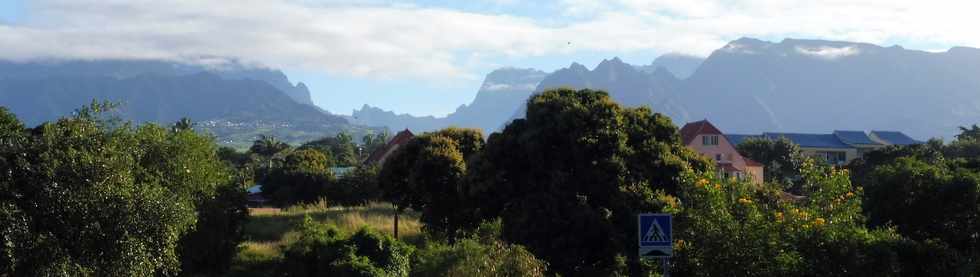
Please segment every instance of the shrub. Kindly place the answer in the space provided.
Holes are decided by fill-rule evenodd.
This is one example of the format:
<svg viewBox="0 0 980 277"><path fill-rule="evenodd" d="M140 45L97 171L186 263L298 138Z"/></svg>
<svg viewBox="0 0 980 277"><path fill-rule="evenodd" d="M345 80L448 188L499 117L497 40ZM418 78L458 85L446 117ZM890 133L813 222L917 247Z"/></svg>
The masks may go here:
<svg viewBox="0 0 980 277"><path fill-rule="evenodd" d="M409 262L414 249L410 246L389 236L364 228L349 236L345 236L334 226L315 223L308 215L302 224L299 239L285 250L283 263L280 270L284 276L362 276L366 277L383 276L408 276L410 266Z"/></svg>
<svg viewBox="0 0 980 277"><path fill-rule="evenodd" d="M546 263L537 258L520 245L507 244L499 239L499 220L497 222L481 225L474 236L460 240L453 244L449 244L441 242L430 242L418 251L413 259L412 276L438 276L455 277L472 276L476 277L485 276L544 276L547 269Z"/></svg>

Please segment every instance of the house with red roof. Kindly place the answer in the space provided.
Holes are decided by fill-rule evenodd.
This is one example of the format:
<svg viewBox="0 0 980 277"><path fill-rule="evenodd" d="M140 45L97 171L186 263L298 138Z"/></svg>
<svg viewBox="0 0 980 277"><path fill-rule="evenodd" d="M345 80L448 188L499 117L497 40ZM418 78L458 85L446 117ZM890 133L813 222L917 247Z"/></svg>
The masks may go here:
<svg viewBox="0 0 980 277"><path fill-rule="evenodd" d="M373 164L381 166L383 165L385 160L396 150L408 142L415 137L413 133L410 130L406 129L397 134L382 147L371 153L371 154L364 162L364 164Z"/></svg>
<svg viewBox="0 0 980 277"><path fill-rule="evenodd" d="M706 120L689 123L683 126L680 131L682 141L685 145L707 157L715 161L719 177L733 177L744 180L749 180L754 183L761 184L764 180L764 165L744 157L738 153L734 146L719 129Z"/></svg>

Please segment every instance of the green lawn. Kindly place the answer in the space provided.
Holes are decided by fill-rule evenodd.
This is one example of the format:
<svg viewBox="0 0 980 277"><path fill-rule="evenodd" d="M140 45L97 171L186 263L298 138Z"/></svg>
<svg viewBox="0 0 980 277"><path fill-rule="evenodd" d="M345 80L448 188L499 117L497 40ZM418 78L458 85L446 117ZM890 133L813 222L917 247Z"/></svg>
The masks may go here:
<svg viewBox="0 0 980 277"><path fill-rule="evenodd" d="M245 226L246 241L241 245L241 249L233 262L229 276L268 276L272 274L276 263L282 258L281 249L295 241L297 235L296 230L303 220L304 216L308 215L318 222L329 223L335 225L344 232L352 233L364 226L390 234L393 232L393 217L394 211L391 205L386 203L374 203L361 207L330 207L322 203L320 204L295 206L283 209L273 208L256 208L250 209L250 219ZM401 240L414 244L418 243L421 239L420 225L417 213L407 212L401 215L399 225L399 235Z"/></svg>

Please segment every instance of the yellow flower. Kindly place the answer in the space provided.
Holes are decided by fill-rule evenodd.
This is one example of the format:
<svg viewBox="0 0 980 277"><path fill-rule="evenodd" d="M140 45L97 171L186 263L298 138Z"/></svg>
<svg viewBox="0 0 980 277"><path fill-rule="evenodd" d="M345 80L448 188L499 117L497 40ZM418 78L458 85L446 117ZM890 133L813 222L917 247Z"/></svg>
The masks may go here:
<svg viewBox="0 0 980 277"><path fill-rule="evenodd" d="M739 202L743 204L748 204L753 202L749 199L745 198L741 198L737 200L739 201Z"/></svg>
<svg viewBox="0 0 980 277"><path fill-rule="evenodd" d="M814 225L817 226L821 226L825 224L826 223L825 219L819 217L814 220Z"/></svg>
<svg viewBox="0 0 980 277"><path fill-rule="evenodd" d="M782 221L783 219L783 213L781 212L777 212L775 215L776 220L778 221Z"/></svg>
<svg viewBox="0 0 980 277"><path fill-rule="evenodd" d="M714 185L714 189L719 190L721 189L721 185L717 183L715 184Z"/></svg>
<svg viewBox="0 0 980 277"><path fill-rule="evenodd" d="M848 197L853 197L854 195L854 193L853 192L849 192L845 195Z"/></svg>
<svg viewBox="0 0 980 277"><path fill-rule="evenodd" d="M696 186L699 188L702 188L706 186L709 182L708 180L702 178L696 182Z"/></svg>

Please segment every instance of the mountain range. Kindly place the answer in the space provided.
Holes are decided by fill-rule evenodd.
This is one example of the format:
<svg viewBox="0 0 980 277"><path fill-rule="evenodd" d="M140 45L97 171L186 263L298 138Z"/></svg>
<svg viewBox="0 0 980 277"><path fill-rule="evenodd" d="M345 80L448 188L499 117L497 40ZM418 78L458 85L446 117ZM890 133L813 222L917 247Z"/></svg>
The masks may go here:
<svg viewBox="0 0 980 277"><path fill-rule="evenodd" d="M533 69L511 68L502 68L488 74L472 103L458 107L456 111L445 117L438 118L430 116L424 117L417 117L405 114L398 114L367 105L358 110L354 110L349 120L354 123L370 126L384 126L394 130L410 129L416 131L429 131L451 126L469 127L482 129L488 134L509 120L517 109L522 106L537 86L547 76L545 72Z"/></svg>
<svg viewBox="0 0 980 277"><path fill-rule="evenodd" d="M32 126L64 116L94 100L120 103L117 113L121 118L139 123L146 122L169 124L185 117L197 122L199 127L215 134L220 141L239 146L250 143L257 134L274 135L287 142L299 143L344 131L358 132L368 128L350 124L345 118L324 112L312 104L307 86L301 83L293 85L281 71L230 63L218 67L149 60L100 60L88 61L0 62L0 105L9 108L22 121Z"/></svg>
<svg viewBox="0 0 980 277"><path fill-rule="evenodd" d="M649 65L637 66L628 64L617 58L604 60L591 70L578 63L545 75L533 89L511 95L527 95L555 87L588 88L606 90L616 101L628 106L646 106L671 117L677 125L706 118L729 133L790 132L821 133L836 130L900 130L920 139L935 137L951 138L959 126L980 123L980 49L956 47L944 52L930 52L905 49L899 46L884 47L871 44L835 41L786 39L780 42L770 42L749 38L742 38L729 43L704 59L677 55L665 55ZM459 111L444 118L390 117L395 114L368 107L355 112L363 124L403 127L405 122L415 122L423 131L454 125L497 130L511 119L523 116L523 99L513 107L497 106L496 111L485 111L483 118L495 118L501 113L510 114L510 118L477 126L450 121ZM481 97L477 97L469 106L486 106ZM524 69L533 76L541 76L540 71ZM378 121L378 114L387 114L386 121ZM479 94L493 93L482 88ZM501 80L488 77L486 82Z"/></svg>

